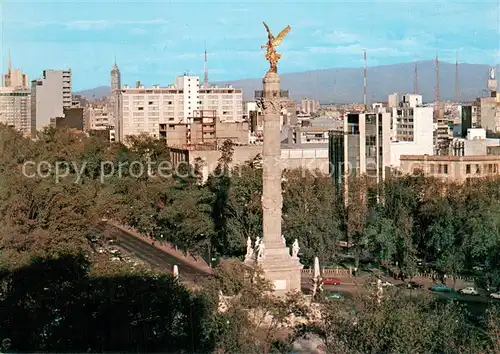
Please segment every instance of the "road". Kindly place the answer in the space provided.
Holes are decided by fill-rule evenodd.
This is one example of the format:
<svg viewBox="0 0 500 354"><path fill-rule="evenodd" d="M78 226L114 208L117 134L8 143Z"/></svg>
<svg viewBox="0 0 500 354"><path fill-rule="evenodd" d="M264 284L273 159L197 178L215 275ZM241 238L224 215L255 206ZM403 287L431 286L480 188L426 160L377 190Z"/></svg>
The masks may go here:
<svg viewBox="0 0 500 354"><path fill-rule="evenodd" d="M126 252L134 256L144 262L149 264L154 268L170 272L174 271L172 266L177 265L179 270L179 277L182 282L196 282L207 276L208 274L190 264L184 260L173 256L130 234L109 224L101 223L94 229L101 235L105 233L112 238L116 238L118 247L122 248Z"/></svg>

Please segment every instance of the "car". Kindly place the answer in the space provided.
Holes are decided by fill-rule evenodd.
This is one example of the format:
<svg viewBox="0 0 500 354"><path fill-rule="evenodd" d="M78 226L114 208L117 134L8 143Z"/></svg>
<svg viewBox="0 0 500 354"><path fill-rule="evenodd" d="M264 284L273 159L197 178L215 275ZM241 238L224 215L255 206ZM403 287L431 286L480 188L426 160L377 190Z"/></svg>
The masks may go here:
<svg viewBox="0 0 500 354"><path fill-rule="evenodd" d="M460 294L467 295L471 295L475 296L479 295L478 291L473 287L466 287L468 288L461 289L458 291Z"/></svg>
<svg viewBox="0 0 500 354"><path fill-rule="evenodd" d="M414 281L409 281L411 282L406 283L407 288L410 289L419 289L423 288L423 285L419 283Z"/></svg>
<svg viewBox="0 0 500 354"><path fill-rule="evenodd" d="M340 280L331 278L328 278L323 280L323 285L339 285L341 284Z"/></svg>
<svg viewBox="0 0 500 354"><path fill-rule="evenodd" d="M381 286L384 287L391 287L395 286L394 284L386 280L381 280ZM376 286L378 285L378 281L374 281L369 283L371 284L369 285Z"/></svg>
<svg viewBox="0 0 500 354"><path fill-rule="evenodd" d="M331 292L327 292L325 296L327 300L333 300L344 299L344 296L342 294Z"/></svg>
<svg viewBox="0 0 500 354"><path fill-rule="evenodd" d="M431 291L438 292L452 292L453 290L453 289L443 284L438 284L440 285L435 285L430 288Z"/></svg>
<svg viewBox="0 0 500 354"><path fill-rule="evenodd" d="M490 298L495 299L499 299L500 301L500 292L496 293L492 293L490 294Z"/></svg>

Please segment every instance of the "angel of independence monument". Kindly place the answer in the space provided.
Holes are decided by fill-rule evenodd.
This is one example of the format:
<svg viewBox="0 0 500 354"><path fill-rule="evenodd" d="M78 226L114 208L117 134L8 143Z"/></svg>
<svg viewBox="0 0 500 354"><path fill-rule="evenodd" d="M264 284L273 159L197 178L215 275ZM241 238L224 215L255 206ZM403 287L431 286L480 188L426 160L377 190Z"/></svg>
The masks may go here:
<svg viewBox="0 0 500 354"><path fill-rule="evenodd" d="M247 239L247 254L244 263L250 266L260 266L263 270L266 278L274 284L275 295L283 297L288 291L301 291L301 270L303 266L300 262L298 256L299 247L297 239L293 242L292 255L281 232L282 212L282 196L281 181L282 177L281 162L280 117L281 106L280 101L280 80L277 70L277 63L281 57L275 49L291 29L288 25L277 37L273 36L268 26L264 22L268 35L268 43L261 48L266 48L266 59L270 62L270 67L263 80L263 96L260 102L263 112L264 128L264 135L262 159L263 165L263 182L262 199L263 221L263 239L258 238L253 247L251 239Z"/></svg>

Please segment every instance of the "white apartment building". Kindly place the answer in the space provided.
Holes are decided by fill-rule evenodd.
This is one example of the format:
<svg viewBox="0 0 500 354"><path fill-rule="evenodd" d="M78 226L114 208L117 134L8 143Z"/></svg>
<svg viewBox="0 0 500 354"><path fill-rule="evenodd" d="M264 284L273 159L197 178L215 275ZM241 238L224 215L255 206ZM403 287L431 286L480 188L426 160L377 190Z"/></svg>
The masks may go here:
<svg viewBox="0 0 500 354"><path fill-rule="evenodd" d="M26 86L25 88L19 87L2 87L0 90L0 123L13 127L25 134L29 135L31 132L31 91Z"/></svg>
<svg viewBox="0 0 500 354"><path fill-rule="evenodd" d="M31 130L32 136L35 136L37 131L41 130L50 125L51 119L64 116L64 108L68 108L72 106L71 84L71 70L43 70L43 78L37 79L32 81L31 92Z"/></svg>
<svg viewBox="0 0 500 354"><path fill-rule="evenodd" d="M88 106L88 111L89 123L88 125L90 130L105 130L109 128L114 126L113 118L113 114L108 110L108 104L104 103L93 103Z"/></svg>
<svg viewBox="0 0 500 354"><path fill-rule="evenodd" d="M426 107L422 106L422 96L418 95L409 94L404 96L398 107L392 107L392 121L390 149L391 155L391 166L396 167L400 167L400 156L405 155L434 155L434 149L433 107Z"/></svg>
<svg viewBox="0 0 500 354"><path fill-rule="evenodd" d="M196 76L183 75L176 78L176 83L160 89L159 85L155 85L151 88L146 88L138 83L134 89L126 85L121 90L121 122L120 141L127 136L145 133L155 138L159 138L159 124L189 123L195 111L204 110L215 110L221 122L241 122L243 118L243 99L242 90L233 88L229 85L222 88L216 86L200 87L200 79Z"/></svg>

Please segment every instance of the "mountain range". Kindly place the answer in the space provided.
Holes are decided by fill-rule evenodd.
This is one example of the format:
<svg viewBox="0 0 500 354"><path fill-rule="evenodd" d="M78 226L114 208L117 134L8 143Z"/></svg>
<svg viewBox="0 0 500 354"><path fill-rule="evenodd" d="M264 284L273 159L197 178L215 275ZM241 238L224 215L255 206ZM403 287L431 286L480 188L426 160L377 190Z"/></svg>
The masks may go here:
<svg viewBox="0 0 500 354"><path fill-rule="evenodd" d="M306 97L318 100L322 103L363 103L363 68L335 68L319 70L280 74L282 89L288 89L292 99L300 100ZM436 68L434 59L412 63L404 63L371 67L367 67L367 103L387 101L387 96L393 92L406 93L414 91L415 64L417 66L418 78L418 93L423 95L423 102L433 102L435 97ZM460 101L470 101L485 94L490 66L482 64L475 64L459 63L459 91ZM456 64L439 61L439 76L440 100L455 100L455 90ZM253 100L253 91L262 89L262 78L251 78L238 80L217 82L210 83L219 85L230 84L237 88L242 88L244 93L244 100ZM76 92L89 98L100 98L109 94L109 87L101 86L93 89Z"/></svg>

